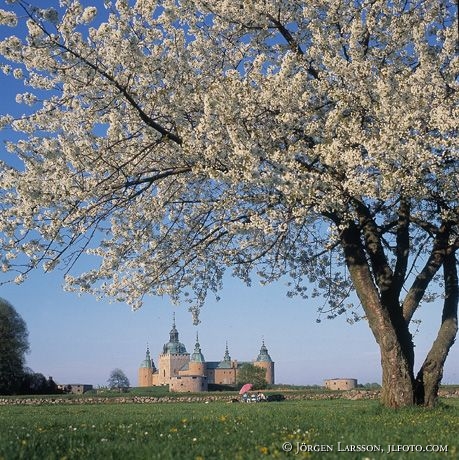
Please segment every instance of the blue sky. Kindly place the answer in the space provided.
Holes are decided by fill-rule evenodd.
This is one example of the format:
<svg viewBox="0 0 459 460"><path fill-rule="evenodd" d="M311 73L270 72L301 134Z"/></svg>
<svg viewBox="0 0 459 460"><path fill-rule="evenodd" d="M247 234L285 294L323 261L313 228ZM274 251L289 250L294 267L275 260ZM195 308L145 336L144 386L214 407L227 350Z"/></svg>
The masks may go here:
<svg viewBox="0 0 459 460"><path fill-rule="evenodd" d="M58 273L45 275L36 271L23 285L8 285L0 287L0 295L11 302L27 323L31 350L26 362L33 370L52 376L59 383L90 383L96 385L104 385L112 369L119 367L126 373L132 385L136 385L138 366L144 358L147 342L156 362L163 345L168 339L174 311L181 340L189 352L193 351L197 330L204 356L208 360L219 360L223 358L227 339L231 358L242 361L256 358L263 338L275 363L276 383L311 384L322 384L324 379L338 377L354 377L361 383L380 382L379 350L365 321L350 326L343 318L316 323L317 314L315 302L287 298L282 284L248 288L236 279L228 279L219 302L210 300L202 311L201 324L193 327L190 315L185 307L173 307L167 299L148 298L143 308L134 312L126 305L98 301L88 296L81 297L61 290L61 279ZM423 358L435 334L439 319L439 305L429 304L424 307L424 320L420 331L415 338L417 343L416 352ZM444 383L459 383L458 348L456 343L445 366Z"/></svg>
<svg viewBox="0 0 459 460"><path fill-rule="evenodd" d="M112 369L119 367L126 373L132 385L137 385L137 368L144 358L147 342L156 363L163 344L168 341L174 311L181 340L189 352L193 351L197 330L205 359L214 361L222 359L227 340L231 358L247 362L257 357L263 338L275 364L276 383L309 384L322 384L324 379L338 377L354 377L361 383L381 381L379 349L365 321L350 326L342 316L330 321L315 322L320 300L290 299L285 294L287 289L281 282L265 287L254 285L249 289L236 279L227 278L219 303L211 298L202 311L200 325L193 327L191 317L185 307L173 307L167 299L148 298L143 308L133 313L127 305L97 302L94 298L63 292L61 273L44 274L36 271L23 285L11 284L0 286L0 296L11 302L27 323L31 350L27 357L27 365L37 372L52 376L59 383L89 383L95 385L104 385ZM441 315L441 301L423 307L417 317L423 320L420 331L415 336L417 359L423 359L435 337ZM14 105L15 92L21 89L17 82L0 73L0 112L22 113L23 108ZM445 365L443 383L459 383L458 346L456 342ZM4 130L0 135L0 159L6 159L3 141L12 133ZM0 37L11 34L14 30L3 27L0 31Z"/></svg>

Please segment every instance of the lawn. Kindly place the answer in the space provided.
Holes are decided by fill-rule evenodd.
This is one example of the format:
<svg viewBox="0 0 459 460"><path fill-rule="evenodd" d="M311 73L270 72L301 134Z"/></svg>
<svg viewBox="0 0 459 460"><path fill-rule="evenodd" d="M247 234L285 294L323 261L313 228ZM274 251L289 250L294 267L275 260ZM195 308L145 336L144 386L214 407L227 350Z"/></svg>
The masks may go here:
<svg viewBox="0 0 459 460"><path fill-rule="evenodd" d="M459 431L459 399L449 399L435 410L413 409L393 411L381 407L377 401L362 400L354 401L338 400L289 400L277 403L231 404L224 402L187 402L140 404L50 404L35 406L0 406L0 460L24 459L28 460L143 459L203 459L207 460L222 459L294 458L341 459L459 459L459 444L456 436ZM420 452L419 449L447 450L447 452ZM394 446L396 452L388 453L389 445Z"/></svg>

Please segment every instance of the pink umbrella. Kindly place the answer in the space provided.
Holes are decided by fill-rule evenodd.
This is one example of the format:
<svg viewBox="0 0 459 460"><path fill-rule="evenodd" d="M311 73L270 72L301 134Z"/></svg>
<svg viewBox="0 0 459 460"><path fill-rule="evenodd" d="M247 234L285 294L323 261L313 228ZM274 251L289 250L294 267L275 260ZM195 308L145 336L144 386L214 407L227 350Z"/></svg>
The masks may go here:
<svg viewBox="0 0 459 460"><path fill-rule="evenodd" d="M244 385L243 385L239 392L240 396L241 395L251 390L253 386L253 384L248 383Z"/></svg>

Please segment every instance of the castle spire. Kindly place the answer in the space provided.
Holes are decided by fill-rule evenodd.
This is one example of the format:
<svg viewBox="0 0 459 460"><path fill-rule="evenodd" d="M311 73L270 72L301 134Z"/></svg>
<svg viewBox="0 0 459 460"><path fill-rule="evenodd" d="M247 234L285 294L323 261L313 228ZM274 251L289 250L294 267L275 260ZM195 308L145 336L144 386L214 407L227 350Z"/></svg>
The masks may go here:
<svg viewBox="0 0 459 460"><path fill-rule="evenodd" d="M176 327L175 316L175 311L173 314L172 328L170 332L169 342L163 346L163 354L182 354L187 353L184 345L179 342L179 335L178 331Z"/></svg>
<svg viewBox="0 0 459 460"><path fill-rule="evenodd" d="M144 362L143 360L140 367L144 368L153 369L154 369L154 365L152 360L151 357L148 342L147 345L145 358Z"/></svg>
<svg viewBox="0 0 459 460"><path fill-rule="evenodd" d="M196 362L205 362L205 360L203 354L202 354L199 342L198 331L196 334L196 342L194 352L191 356L191 359L189 360Z"/></svg>
<svg viewBox="0 0 459 460"><path fill-rule="evenodd" d="M229 354L228 346L228 342L226 340L226 346L225 350L224 361L231 361L231 358Z"/></svg>
<svg viewBox="0 0 459 460"><path fill-rule="evenodd" d="M258 356L256 360L256 361L261 362L272 362L272 360L268 352L268 350L266 346L265 345L264 338L262 338L262 345Z"/></svg>
<svg viewBox="0 0 459 460"><path fill-rule="evenodd" d="M224 357L222 361L221 360L217 367L220 368L228 369L231 368L232 364L230 354L229 356L228 343L226 340L226 344Z"/></svg>
<svg viewBox="0 0 459 460"><path fill-rule="evenodd" d="M179 335L176 327L175 316L175 312L173 312L173 317L172 328L170 332L170 340L168 340L172 343L178 343L179 341Z"/></svg>

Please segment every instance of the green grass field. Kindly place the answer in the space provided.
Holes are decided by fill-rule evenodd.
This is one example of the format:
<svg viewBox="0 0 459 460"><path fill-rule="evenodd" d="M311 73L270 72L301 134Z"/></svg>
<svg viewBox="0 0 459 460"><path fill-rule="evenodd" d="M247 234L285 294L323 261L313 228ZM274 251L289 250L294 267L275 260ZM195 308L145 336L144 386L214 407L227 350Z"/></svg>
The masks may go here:
<svg viewBox="0 0 459 460"><path fill-rule="evenodd" d="M23 459L27 460L148 459L244 459L274 458L289 459L302 458L335 459L455 459L459 458L459 399L449 399L434 410L414 409L393 411L382 408L378 402L368 400L352 401L338 400L288 400L280 403L236 404L213 402L134 404L50 404L35 406L0 406L0 460ZM421 449L448 450L434 453L415 451ZM388 445L400 446L396 452L388 453Z"/></svg>

